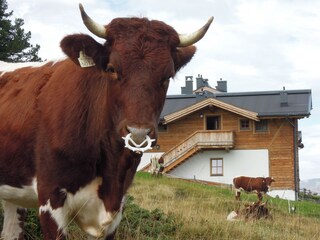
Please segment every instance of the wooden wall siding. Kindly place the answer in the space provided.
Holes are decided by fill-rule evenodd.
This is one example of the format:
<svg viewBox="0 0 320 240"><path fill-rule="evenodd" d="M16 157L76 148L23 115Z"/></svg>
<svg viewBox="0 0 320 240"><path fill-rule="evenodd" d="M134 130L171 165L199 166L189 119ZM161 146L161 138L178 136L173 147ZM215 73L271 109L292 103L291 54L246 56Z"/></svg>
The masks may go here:
<svg viewBox="0 0 320 240"><path fill-rule="evenodd" d="M200 112L196 112L178 121L173 122L167 125L167 132L159 132L158 135L158 142L157 142L160 146L160 151L162 151L166 152L177 145L196 131L200 130L204 130L204 118L200 118Z"/></svg>
<svg viewBox="0 0 320 240"><path fill-rule="evenodd" d="M216 107L213 113L208 108L200 110L189 115L184 118L168 124L167 128L167 132L159 132L158 137L158 143L160 146L160 151L166 152L179 144L196 131L201 130L205 130L205 123L206 115L221 115L221 131L234 131L234 149L269 149L270 171L270 176L273 176L277 181L272 185L275 189L279 187L283 188L294 189L294 145L293 126L285 119L268 119L268 132L255 132L255 127L254 122L250 119L251 129L252 130L240 131L239 122L243 117ZM205 116L200 119L200 112Z"/></svg>

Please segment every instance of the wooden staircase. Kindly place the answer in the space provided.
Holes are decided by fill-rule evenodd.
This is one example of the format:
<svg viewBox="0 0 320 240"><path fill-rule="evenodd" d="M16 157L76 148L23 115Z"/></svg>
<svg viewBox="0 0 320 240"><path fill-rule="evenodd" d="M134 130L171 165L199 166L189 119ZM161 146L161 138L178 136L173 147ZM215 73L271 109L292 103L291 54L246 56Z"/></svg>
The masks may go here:
<svg viewBox="0 0 320 240"><path fill-rule="evenodd" d="M164 160L164 168L165 166L164 173L172 170L200 151L204 150L215 149L224 149L228 150L234 147L234 139L233 132L229 131L216 131L204 130L202 131L197 131L191 135L186 139L164 154L162 157Z"/></svg>

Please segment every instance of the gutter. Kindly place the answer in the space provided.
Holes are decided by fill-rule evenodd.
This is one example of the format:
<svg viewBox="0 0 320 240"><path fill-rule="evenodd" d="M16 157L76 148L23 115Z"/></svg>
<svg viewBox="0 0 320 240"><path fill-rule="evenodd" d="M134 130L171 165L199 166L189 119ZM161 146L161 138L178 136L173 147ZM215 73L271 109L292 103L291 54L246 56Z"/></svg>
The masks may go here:
<svg viewBox="0 0 320 240"><path fill-rule="evenodd" d="M288 118L286 118L287 122L288 122L292 125L294 132L294 184L295 198L296 202L298 199L298 182L299 180L297 178L297 147L297 132L296 125L291 122Z"/></svg>

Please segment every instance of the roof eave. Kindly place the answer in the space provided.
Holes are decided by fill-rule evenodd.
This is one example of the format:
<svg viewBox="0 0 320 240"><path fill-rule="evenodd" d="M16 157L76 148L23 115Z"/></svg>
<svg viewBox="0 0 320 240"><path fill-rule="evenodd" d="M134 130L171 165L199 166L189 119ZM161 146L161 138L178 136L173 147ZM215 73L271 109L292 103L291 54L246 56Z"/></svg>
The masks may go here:
<svg viewBox="0 0 320 240"><path fill-rule="evenodd" d="M235 106L213 98L208 98L204 100L196 103L183 109L165 116L162 118L164 119L163 124L167 124L169 123L177 120L194 112L204 108L210 105L213 105L226 110L237 114L246 117L255 121L259 121L258 114L258 113L239 108L240 107L235 107Z"/></svg>
<svg viewBox="0 0 320 240"><path fill-rule="evenodd" d="M307 118L312 114L308 113L285 113L287 114L281 113L269 113L263 114L265 113L259 113L258 116L260 118L289 118L287 117L294 118L303 118L307 117Z"/></svg>

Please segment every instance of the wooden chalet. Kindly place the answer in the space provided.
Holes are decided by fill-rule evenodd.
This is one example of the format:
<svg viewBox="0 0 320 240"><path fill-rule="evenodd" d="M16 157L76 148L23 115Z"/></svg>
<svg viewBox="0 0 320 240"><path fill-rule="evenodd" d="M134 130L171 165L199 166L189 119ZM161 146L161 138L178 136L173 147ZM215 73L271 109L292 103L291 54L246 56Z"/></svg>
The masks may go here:
<svg viewBox="0 0 320 240"><path fill-rule="evenodd" d="M157 155L163 157L164 161L165 173L169 174L174 177L224 184L231 184L234 177L242 175L255 177L260 176L272 176L275 180L272 186L271 196L276 196L287 199L296 200L299 189L299 148L303 147L301 136L298 126L298 120L309 116L312 107L311 90L291 90L269 91L243 92L232 93L227 92L227 82L219 80L216 88L209 87L208 80L199 75L196 79L198 87L193 91L193 78L188 76L180 95L168 95L161 116L159 127L158 141L153 150L145 153L138 169L148 169L151 156Z"/></svg>

